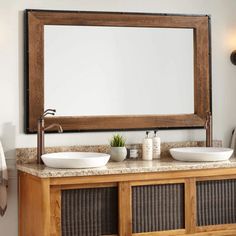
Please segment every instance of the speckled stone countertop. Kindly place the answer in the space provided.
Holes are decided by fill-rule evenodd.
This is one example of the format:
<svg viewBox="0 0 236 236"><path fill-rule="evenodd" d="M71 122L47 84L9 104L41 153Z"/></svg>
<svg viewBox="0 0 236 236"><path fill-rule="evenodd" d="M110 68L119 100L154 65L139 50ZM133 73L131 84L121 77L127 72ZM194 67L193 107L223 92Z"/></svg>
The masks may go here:
<svg viewBox="0 0 236 236"><path fill-rule="evenodd" d="M197 170L203 169L222 168L231 168L236 167L236 158L234 157L229 160L221 162L180 162L175 160L171 158L166 158L158 160L149 161L135 160L129 160L121 162L110 162L105 166L100 168L78 169L55 169L36 164L18 164L17 167L18 170L28 173L41 178L62 177L87 176L105 175L120 174L136 173L159 172L174 171Z"/></svg>
<svg viewBox="0 0 236 236"><path fill-rule="evenodd" d="M203 146L205 142L197 141L188 141L186 142L182 142L162 143L162 148L161 159L157 160L148 161L144 161L139 159L135 160L128 160L121 162L110 162L105 166L100 168L78 169L56 169L47 167L43 165L39 165L35 163L36 159L36 148L22 148L16 150L17 160L17 169L32 175L42 178L64 177L87 176L105 175L120 174L139 173L158 172L173 171L196 170L204 169L221 168L229 168L236 167L236 158L231 158L230 160L222 162L182 162L176 161L170 157L169 149L174 147ZM109 145L98 145L96 146L83 146L61 147L50 147L46 149L47 153L51 152L74 151L100 152L109 153ZM219 148L222 144L222 141L214 141L214 146ZM138 149L142 148L140 144L136 144Z"/></svg>
<svg viewBox="0 0 236 236"><path fill-rule="evenodd" d="M79 146L68 146L50 147L46 147L46 153L63 152L90 152L109 153L110 151L110 146L108 145L99 145L81 146L77 145ZM183 141L181 142L162 142L161 145L161 157L170 157L170 155L169 151L171 148L186 147L200 147L205 146L205 142L203 141ZM37 149L35 148L20 148L16 149L16 156L17 162L18 164L35 163L36 161L36 157ZM136 147L139 151L139 157L141 160L142 146L139 142L139 144L129 144L125 146L129 149L131 145ZM222 147L222 141L214 140L213 142L213 146L216 147Z"/></svg>

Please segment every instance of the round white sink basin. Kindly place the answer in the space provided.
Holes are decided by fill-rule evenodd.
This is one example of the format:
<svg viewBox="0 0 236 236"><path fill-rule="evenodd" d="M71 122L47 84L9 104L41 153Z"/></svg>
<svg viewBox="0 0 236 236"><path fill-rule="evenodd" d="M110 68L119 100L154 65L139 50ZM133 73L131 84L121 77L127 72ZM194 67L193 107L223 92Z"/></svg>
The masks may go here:
<svg viewBox="0 0 236 236"><path fill-rule="evenodd" d="M172 156L175 160L187 162L208 162L221 161L225 161L229 159L232 155L233 153L233 149L228 148L224 148L204 147L186 147L184 148L174 148L170 149L170 152Z"/></svg>
<svg viewBox="0 0 236 236"><path fill-rule="evenodd" d="M56 168L92 168L101 167L106 165L110 158L109 154L102 153L88 152L60 152L56 153L51 153L42 155L41 157L45 165L49 167Z"/></svg>

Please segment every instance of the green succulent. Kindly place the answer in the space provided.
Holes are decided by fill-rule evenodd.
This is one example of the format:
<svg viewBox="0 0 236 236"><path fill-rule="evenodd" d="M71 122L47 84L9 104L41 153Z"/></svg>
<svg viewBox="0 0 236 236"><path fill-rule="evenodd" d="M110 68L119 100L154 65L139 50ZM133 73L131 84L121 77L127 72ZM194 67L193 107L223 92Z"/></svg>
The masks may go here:
<svg viewBox="0 0 236 236"><path fill-rule="evenodd" d="M110 146L113 147L124 147L125 145L125 141L124 137L118 134L117 134L113 135L113 136L110 142Z"/></svg>

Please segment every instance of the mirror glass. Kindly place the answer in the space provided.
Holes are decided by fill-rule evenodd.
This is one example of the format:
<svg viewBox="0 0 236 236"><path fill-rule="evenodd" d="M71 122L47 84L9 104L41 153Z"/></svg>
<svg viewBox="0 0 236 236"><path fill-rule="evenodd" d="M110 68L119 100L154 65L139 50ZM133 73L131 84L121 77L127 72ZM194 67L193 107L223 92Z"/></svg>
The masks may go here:
<svg viewBox="0 0 236 236"><path fill-rule="evenodd" d="M194 113L194 42L193 29L189 29L130 27L78 26L44 25L44 108L56 108L58 116L128 115L165 114L185 114Z"/></svg>

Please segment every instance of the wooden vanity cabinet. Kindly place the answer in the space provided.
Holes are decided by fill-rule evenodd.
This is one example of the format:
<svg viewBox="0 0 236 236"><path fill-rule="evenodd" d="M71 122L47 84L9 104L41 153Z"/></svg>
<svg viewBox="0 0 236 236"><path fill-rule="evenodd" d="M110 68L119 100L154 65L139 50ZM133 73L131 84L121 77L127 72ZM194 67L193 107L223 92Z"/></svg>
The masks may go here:
<svg viewBox="0 0 236 236"><path fill-rule="evenodd" d="M236 168L219 169L146 173L97 176L39 178L32 175L19 171L19 236L75 236L118 235L122 236L181 235L236 235L236 173Z"/></svg>

